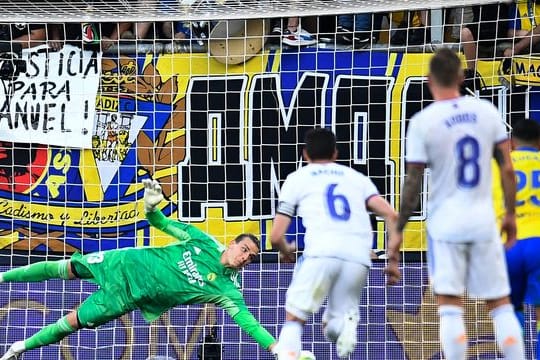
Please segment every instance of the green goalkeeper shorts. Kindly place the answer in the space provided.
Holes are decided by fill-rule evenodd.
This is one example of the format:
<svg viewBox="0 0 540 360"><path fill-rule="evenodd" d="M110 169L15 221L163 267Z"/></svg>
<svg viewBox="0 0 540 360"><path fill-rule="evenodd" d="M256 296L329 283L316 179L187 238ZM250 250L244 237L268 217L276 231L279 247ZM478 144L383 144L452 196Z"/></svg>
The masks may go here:
<svg viewBox="0 0 540 360"><path fill-rule="evenodd" d="M100 283L100 288L86 299L80 306L77 311L78 320L82 328L83 327L91 328L99 326L117 318L137 308L129 296L124 282L114 276L115 272L114 269L108 269L108 263L99 258L101 253L92 253L83 256L79 253L75 253L71 258L72 267L78 278L96 282L95 273L110 273L111 282Z"/></svg>

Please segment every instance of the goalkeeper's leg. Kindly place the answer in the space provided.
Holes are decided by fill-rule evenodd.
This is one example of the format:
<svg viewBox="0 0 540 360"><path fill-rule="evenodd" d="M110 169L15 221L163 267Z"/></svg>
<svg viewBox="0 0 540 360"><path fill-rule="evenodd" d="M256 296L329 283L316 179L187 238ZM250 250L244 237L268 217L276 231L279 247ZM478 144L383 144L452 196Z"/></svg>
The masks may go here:
<svg viewBox="0 0 540 360"><path fill-rule="evenodd" d="M26 351L58 342L65 337L81 328L94 328L115 319L136 308L135 304L126 301L125 293L112 291L101 288L88 297L80 306L78 310L72 312L62 318L55 323L47 326L26 340L15 342L8 351L0 360L10 360L17 359L18 355Z"/></svg>
<svg viewBox="0 0 540 360"><path fill-rule="evenodd" d="M70 260L51 261L44 261L13 269L0 274L0 282L37 282L52 279L73 279L75 276L71 268Z"/></svg>
<svg viewBox="0 0 540 360"><path fill-rule="evenodd" d="M14 342L6 353L0 358L0 360L10 360L17 359L20 354L26 351L41 347L47 345L59 342L61 339L78 330L79 327L77 317L77 311L72 311L72 312L58 320L56 323L48 325L26 340Z"/></svg>

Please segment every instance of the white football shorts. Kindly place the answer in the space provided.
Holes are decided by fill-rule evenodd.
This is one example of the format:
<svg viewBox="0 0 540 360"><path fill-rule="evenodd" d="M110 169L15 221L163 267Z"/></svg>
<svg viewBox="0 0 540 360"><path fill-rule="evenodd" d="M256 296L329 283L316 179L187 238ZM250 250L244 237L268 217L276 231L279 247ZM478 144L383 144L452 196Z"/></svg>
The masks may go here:
<svg viewBox="0 0 540 360"><path fill-rule="evenodd" d="M351 309L357 309L361 298L362 290L366 284L369 268L365 265L335 258L317 257L308 257L302 259L296 266L292 281L287 292L286 311L301 319L306 320L319 309L327 296L328 298L327 308L322 318L325 322L332 318L343 317Z"/></svg>
<svg viewBox="0 0 540 360"><path fill-rule="evenodd" d="M503 244L497 240L491 241L459 243L437 241L429 237L428 254L428 262L431 284L435 294L461 296L466 290L469 296L488 300L501 298L510 294L510 290Z"/></svg>

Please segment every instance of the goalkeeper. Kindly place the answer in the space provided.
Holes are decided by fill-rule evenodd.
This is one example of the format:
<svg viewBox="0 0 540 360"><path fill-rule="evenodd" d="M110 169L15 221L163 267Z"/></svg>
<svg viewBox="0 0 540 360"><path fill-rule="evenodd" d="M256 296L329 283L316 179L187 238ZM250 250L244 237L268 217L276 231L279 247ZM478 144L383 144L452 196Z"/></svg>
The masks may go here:
<svg viewBox="0 0 540 360"><path fill-rule="evenodd" d="M237 271L254 260L260 250L258 238L251 234L239 234L226 248L207 234L190 225L166 218L156 206L164 199L158 181L144 180L144 207L146 216L150 224L176 238L178 243L163 247L132 248L106 251L83 255L76 253L68 260L40 262L0 274L0 282L36 282L54 278L69 279L79 278L94 282L100 286L98 290L89 296L78 308L54 323L45 327L26 340L14 342L0 360L11 360L26 351L57 342L81 328L94 328L139 308L147 322L155 320L164 312L177 305L190 304L213 303L227 311L235 322L264 348L272 351L276 342L273 336L261 326L247 308L239 287Z"/></svg>

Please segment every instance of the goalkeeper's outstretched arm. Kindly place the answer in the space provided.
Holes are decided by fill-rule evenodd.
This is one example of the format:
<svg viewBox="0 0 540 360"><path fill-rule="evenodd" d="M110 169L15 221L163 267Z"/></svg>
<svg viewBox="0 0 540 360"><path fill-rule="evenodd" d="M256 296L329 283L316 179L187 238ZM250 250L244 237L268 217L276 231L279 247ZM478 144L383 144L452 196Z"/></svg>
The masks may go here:
<svg viewBox="0 0 540 360"><path fill-rule="evenodd" d="M191 225L172 220L166 217L165 216L158 207L159 204L164 198L161 187L156 180L144 179L142 182L144 186L144 209L147 220L153 226L178 240L180 243L185 242L191 239L189 232Z"/></svg>
<svg viewBox="0 0 540 360"><path fill-rule="evenodd" d="M229 315L240 327L244 331L250 336L262 347L273 353L276 352L274 348L277 343L277 341L257 320L251 313L246 306L240 294L240 298L234 300L228 297L222 297L215 303L225 310Z"/></svg>

